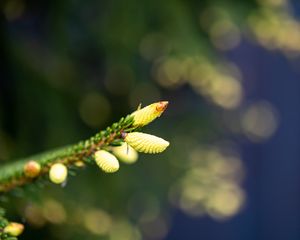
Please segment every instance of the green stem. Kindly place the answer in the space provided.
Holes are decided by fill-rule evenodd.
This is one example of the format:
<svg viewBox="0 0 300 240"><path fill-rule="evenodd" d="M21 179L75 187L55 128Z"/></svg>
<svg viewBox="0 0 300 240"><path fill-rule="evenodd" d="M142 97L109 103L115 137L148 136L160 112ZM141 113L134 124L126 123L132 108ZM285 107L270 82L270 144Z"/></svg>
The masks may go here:
<svg viewBox="0 0 300 240"><path fill-rule="evenodd" d="M121 118L119 122L112 124L112 126L105 129L89 139L76 144L49 151L22 159L17 160L0 168L0 192L7 192L16 187L38 180L38 178L33 179L25 176L23 170L25 163L31 160L38 162L41 166L41 176L47 173L52 165L59 162L69 166L74 165L74 163L79 162L89 163L94 152L102 148L112 145L112 146L120 144L122 140L121 132L125 131L126 132L134 130L136 128L132 126L133 122L133 118L129 114L126 118Z"/></svg>

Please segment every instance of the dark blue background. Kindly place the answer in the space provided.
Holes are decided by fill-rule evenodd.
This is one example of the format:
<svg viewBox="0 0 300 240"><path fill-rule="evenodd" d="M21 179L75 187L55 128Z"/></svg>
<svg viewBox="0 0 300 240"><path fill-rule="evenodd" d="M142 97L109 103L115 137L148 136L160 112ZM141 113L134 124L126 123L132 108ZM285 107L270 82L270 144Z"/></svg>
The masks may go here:
<svg viewBox="0 0 300 240"><path fill-rule="evenodd" d="M192 240L196 239L249 240L264 240L268 239L277 240L293 240L300 239L300 137L300 70L296 61L292 63L281 53L267 51L258 46L244 42L241 46L229 54L229 58L239 66L243 73L246 89L246 101L264 99L270 102L278 110L280 117L279 127L273 137L264 143L258 144L241 142L242 158L246 167L246 179L244 185L247 196L245 207L238 215L221 223L206 217L197 219L188 217L180 212L176 212L173 227L167 239L177 240L186 239Z"/></svg>

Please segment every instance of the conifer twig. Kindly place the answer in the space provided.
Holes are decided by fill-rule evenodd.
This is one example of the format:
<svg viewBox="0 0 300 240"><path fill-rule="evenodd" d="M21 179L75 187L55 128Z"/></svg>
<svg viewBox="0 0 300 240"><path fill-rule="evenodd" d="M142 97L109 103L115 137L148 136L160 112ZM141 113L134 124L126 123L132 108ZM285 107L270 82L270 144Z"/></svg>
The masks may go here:
<svg viewBox="0 0 300 240"><path fill-rule="evenodd" d="M119 122L113 124L89 139L70 146L63 147L55 150L49 151L22 159L16 161L10 164L8 164L0 168L0 192L6 192L14 188L36 180L36 178L31 178L24 175L24 166L28 161L33 160L41 165L41 170L40 176L48 172L50 167L55 163L62 163L68 166L74 165L78 162L82 162L87 163L91 162L90 159L94 152L111 145L114 146L118 146L122 140L121 133L135 130L138 126L133 127L133 117L129 115L127 117L121 118Z"/></svg>
<svg viewBox="0 0 300 240"><path fill-rule="evenodd" d="M155 136L148 134L141 133L137 135L131 132L137 131L142 127L150 123L162 114L168 105L168 101L163 101L151 104L141 109L139 107L136 111L117 122L113 124L89 139L75 144L22 159L17 160L0 168L0 194L4 194L17 187L32 183L40 179L49 172L49 179L54 183L59 184L65 182L68 172L67 168L77 167L94 162L104 171L108 173L112 173L118 171L119 167L119 161L109 150L113 151L113 146L121 146L125 142L132 147L132 151L137 151L147 153L159 153L165 150L169 146L169 142ZM0 211L0 240L16 240L19 235L24 231L24 224L13 222L9 222L4 216L4 211ZM135 160L125 156L127 163ZM123 154L116 154L121 158Z"/></svg>
<svg viewBox="0 0 300 240"><path fill-rule="evenodd" d="M22 159L17 160L0 168L0 193L5 193L15 188L32 182L37 180L42 176L49 172L50 168L55 164L60 163L68 167L86 164L93 162L95 152L101 149L104 150L110 146L120 146L125 140L130 146L131 144L138 145L137 151L144 150L140 152L154 153L163 151L169 144L166 140L163 143L164 147L158 146L162 143L156 140L160 138L145 134L136 139L136 143L134 143L135 136L128 142L127 134L133 131L136 131L153 121L163 113L168 105L167 101L156 102L140 109L140 106L136 111L108 127L89 139L76 144L49 151ZM99 164L103 166L107 164ZM150 151L145 151L146 148ZM156 151L157 149L162 151Z"/></svg>

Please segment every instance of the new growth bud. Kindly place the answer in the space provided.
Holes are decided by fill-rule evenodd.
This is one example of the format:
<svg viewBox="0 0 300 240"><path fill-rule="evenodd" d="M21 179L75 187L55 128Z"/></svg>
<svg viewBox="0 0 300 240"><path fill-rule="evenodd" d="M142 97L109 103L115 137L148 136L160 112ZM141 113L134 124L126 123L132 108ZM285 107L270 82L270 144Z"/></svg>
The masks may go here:
<svg viewBox="0 0 300 240"><path fill-rule="evenodd" d="M117 158L112 154L104 150L100 150L96 152L95 153L95 160L97 164L104 172L111 173L118 171L119 167L119 162Z"/></svg>
<svg viewBox="0 0 300 240"><path fill-rule="evenodd" d="M41 168L40 164L37 162L32 160L28 162L24 165L24 173L26 177L30 178L34 178L38 176L40 174Z"/></svg>
<svg viewBox="0 0 300 240"><path fill-rule="evenodd" d="M126 143L123 143L121 146L113 147L112 151L118 158L120 160L125 163L130 164L132 164L136 162L138 158L138 154L135 149L134 149Z"/></svg>
<svg viewBox="0 0 300 240"><path fill-rule="evenodd" d="M49 177L52 182L56 184L60 184L64 182L66 180L68 173L67 167L63 164L61 163L57 163L53 165L52 165L49 172Z"/></svg>
<svg viewBox="0 0 300 240"><path fill-rule="evenodd" d="M126 142L137 151L139 152L150 153L154 154L155 153L160 153L162 152L169 146L169 142L163 139L156 136L139 132L133 132L131 133L124 133L123 135L125 143Z"/></svg>
<svg viewBox="0 0 300 240"><path fill-rule="evenodd" d="M134 121L133 126L140 126L140 127L144 126L148 124L157 118L160 117L163 112L164 112L168 105L168 101L161 101L149 105L141 109L137 110L130 115L134 117Z"/></svg>
<svg viewBox="0 0 300 240"><path fill-rule="evenodd" d="M3 232L15 237L19 236L21 233L22 235L22 233L24 229L24 225L19 223L14 222L10 222L3 230Z"/></svg>

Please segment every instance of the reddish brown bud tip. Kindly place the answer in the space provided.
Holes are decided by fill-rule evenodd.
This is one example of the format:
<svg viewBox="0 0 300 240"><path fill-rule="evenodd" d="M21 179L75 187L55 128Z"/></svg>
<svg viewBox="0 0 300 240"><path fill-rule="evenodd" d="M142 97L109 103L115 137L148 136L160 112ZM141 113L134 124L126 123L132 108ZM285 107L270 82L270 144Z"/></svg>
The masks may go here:
<svg viewBox="0 0 300 240"><path fill-rule="evenodd" d="M162 112L166 110L164 109L166 109L168 105L168 101L161 101L157 104L156 109L158 112Z"/></svg>

